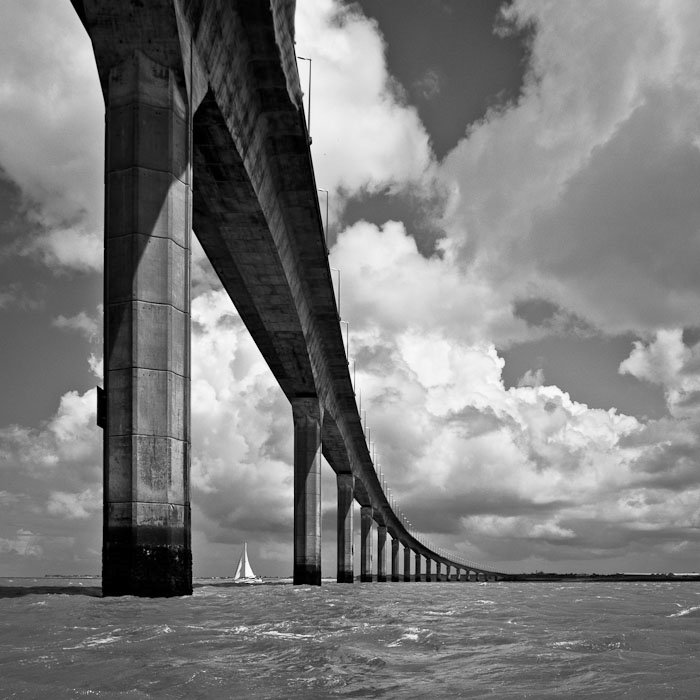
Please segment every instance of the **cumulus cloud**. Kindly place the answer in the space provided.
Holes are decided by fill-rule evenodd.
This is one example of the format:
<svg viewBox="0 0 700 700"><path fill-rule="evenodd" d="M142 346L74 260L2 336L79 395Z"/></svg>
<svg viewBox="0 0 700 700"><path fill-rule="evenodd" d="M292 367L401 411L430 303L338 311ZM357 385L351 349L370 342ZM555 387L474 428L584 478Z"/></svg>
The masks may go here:
<svg viewBox="0 0 700 700"><path fill-rule="evenodd" d="M544 383L544 371L540 368L536 370L528 369L518 381L517 386L522 387L526 386L533 387L542 386Z"/></svg>
<svg viewBox="0 0 700 700"><path fill-rule="evenodd" d="M428 135L414 107L407 105L402 89L390 75L387 69L383 39L375 22L364 16L356 6L331 0L308 0L297 4L296 25L296 48L299 55L312 59L312 128L314 166L319 187L348 196L362 192L375 192L388 188L395 191L429 185L433 158ZM308 67L301 62L302 86L306 85ZM338 207L340 199L331 196L331 205Z"/></svg>
<svg viewBox="0 0 700 700"><path fill-rule="evenodd" d="M89 518L92 514L101 510L102 506L102 493L100 488L89 488L77 493L71 493L60 491L55 491L51 493L47 504L47 510L50 514L71 519L83 520Z"/></svg>
<svg viewBox="0 0 700 700"><path fill-rule="evenodd" d="M448 155L439 173L453 193L446 219L447 245L456 248L457 256L505 294L525 299L536 293L608 332L651 330L662 325L695 323L699 289L692 265L700 220L694 185L700 174L700 133L698 39L692 28L698 24L700 8L693 2L656 3L620 2L611 7L608 3L546 2L535 0L516 0L503 11L505 19L517 28L532 27L529 71L518 102L488 113L483 120L471 126L462 142Z"/></svg>
<svg viewBox="0 0 700 700"><path fill-rule="evenodd" d="M37 558L43 556L43 549L38 542L39 538L30 531L23 529L18 529L14 539L0 538L0 554L15 553L23 557L32 557Z"/></svg>
<svg viewBox="0 0 700 700"><path fill-rule="evenodd" d="M629 357L620 364L619 371L664 387L667 404L671 415L675 417L696 417L700 420L700 342L691 347L685 346L680 328L670 330L659 330L655 335L654 340L647 344L637 340Z"/></svg>
<svg viewBox="0 0 700 700"><path fill-rule="evenodd" d="M287 530L291 522L291 451L291 408L224 291L211 291L193 300L192 378L193 461L192 466L193 501L203 517L202 527L212 541L241 542L249 532L262 536Z"/></svg>
<svg viewBox="0 0 700 700"><path fill-rule="evenodd" d="M39 232L19 242L18 251L42 260L51 267L84 270L101 269L103 248L101 243L103 186L102 169L104 110L90 41L70 3L54 3L49 0L29 0L19 12L4 7L0 35L0 117L4 126L0 137L0 166L4 175L20 187L25 201L25 214Z"/></svg>
<svg viewBox="0 0 700 700"><path fill-rule="evenodd" d="M81 311L74 316L68 317L60 315L53 320L53 325L59 328L77 331L90 341L94 341L101 340L102 334L102 325L103 307L99 304L96 316L90 316L86 311Z"/></svg>

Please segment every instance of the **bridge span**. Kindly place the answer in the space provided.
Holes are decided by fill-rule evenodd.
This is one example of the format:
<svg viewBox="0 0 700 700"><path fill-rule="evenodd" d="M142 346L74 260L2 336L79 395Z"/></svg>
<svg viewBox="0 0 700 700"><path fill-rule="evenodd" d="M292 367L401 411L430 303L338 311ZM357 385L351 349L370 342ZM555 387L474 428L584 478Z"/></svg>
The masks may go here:
<svg viewBox="0 0 700 700"><path fill-rule="evenodd" d="M373 465L355 396L339 321L303 108L294 45L295 0L71 0L92 41L106 109L104 295L105 388L99 414L104 433L103 592L107 595L182 595L192 591L190 507L190 237L193 230L291 405L294 435L294 583L321 584L321 453L336 473L338 492L338 582L353 582L353 502L361 506L361 580L373 580L370 546L372 526L377 525L377 580L496 578L504 574L434 549L419 540L392 508ZM391 540L390 567L387 571L387 539Z"/></svg>

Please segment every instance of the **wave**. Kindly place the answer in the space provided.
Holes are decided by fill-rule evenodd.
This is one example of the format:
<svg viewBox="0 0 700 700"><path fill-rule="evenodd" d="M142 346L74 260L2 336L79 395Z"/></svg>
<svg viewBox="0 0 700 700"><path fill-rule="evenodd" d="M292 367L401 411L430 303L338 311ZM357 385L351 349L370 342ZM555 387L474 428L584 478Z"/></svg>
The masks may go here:
<svg viewBox="0 0 700 700"><path fill-rule="evenodd" d="M669 618L682 617L693 613L700 610L700 605L698 606L692 606L688 608L681 609L681 610L675 613L668 615Z"/></svg>

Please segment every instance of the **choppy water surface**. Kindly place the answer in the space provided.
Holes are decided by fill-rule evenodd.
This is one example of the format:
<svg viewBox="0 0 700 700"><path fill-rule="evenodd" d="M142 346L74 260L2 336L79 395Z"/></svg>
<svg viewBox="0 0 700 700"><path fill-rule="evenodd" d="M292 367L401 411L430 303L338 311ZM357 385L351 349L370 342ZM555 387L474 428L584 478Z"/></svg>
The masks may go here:
<svg viewBox="0 0 700 700"><path fill-rule="evenodd" d="M325 584L320 589L285 585L234 586L223 582L201 582L193 596L173 599L101 598L95 580L54 581L0 579L0 697L15 698L404 698L563 698L696 698L700 696L700 586L696 583L497 583Z"/></svg>

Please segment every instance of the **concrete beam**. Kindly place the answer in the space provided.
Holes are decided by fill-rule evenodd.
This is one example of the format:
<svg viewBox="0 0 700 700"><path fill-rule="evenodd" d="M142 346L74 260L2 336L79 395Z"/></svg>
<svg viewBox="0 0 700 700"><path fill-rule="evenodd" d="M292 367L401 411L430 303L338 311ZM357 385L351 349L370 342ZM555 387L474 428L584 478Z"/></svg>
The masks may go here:
<svg viewBox="0 0 700 700"><path fill-rule="evenodd" d="M189 497L190 439L190 316L189 295L191 215L190 120L186 90L173 71L136 50L126 59L110 68L103 83L106 107L105 230L105 382L107 417L104 435L104 499L103 594L165 596L192 593L190 502Z"/></svg>
<svg viewBox="0 0 700 700"><path fill-rule="evenodd" d="M321 429L323 418L323 407L317 397L311 398L297 398L292 400L294 430L294 584L321 585Z"/></svg>
<svg viewBox="0 0 700 700"><path fill-rule="evenodd" d="M337 474L337 579L338 583L354 583L353 556L354 552L353 537L354 532L353 528L354 478L352 474Z"/></svg>

